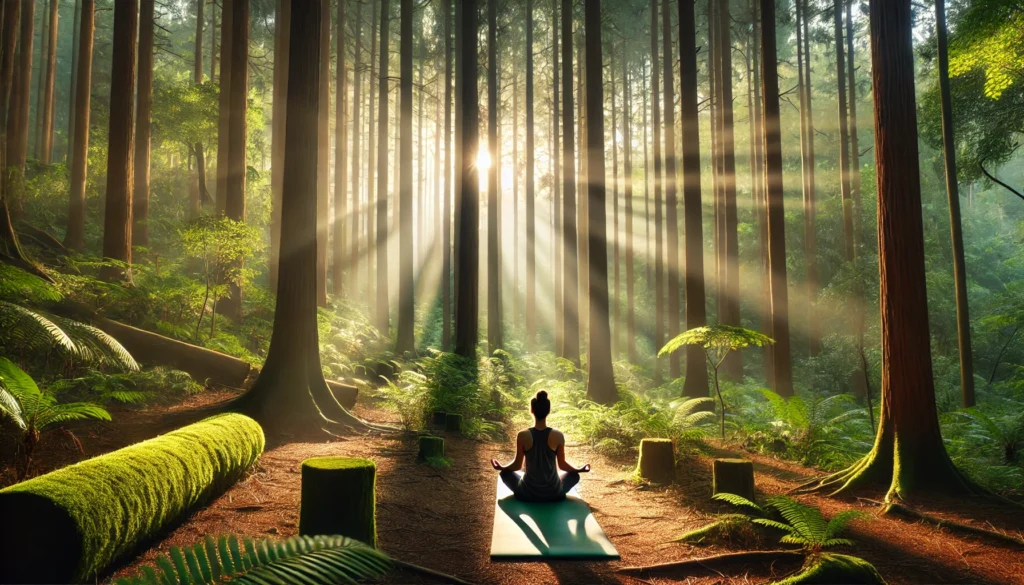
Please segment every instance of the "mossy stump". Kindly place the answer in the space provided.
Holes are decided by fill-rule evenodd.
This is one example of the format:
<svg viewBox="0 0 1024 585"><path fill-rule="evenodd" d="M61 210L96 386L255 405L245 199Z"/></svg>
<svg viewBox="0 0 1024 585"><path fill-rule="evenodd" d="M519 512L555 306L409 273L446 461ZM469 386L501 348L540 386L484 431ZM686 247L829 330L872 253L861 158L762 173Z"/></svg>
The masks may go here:
<svg viewBox="0 0 1024 585"><path fill-rule="evenodd" d="M445 416L445 431L453 433L462 433L462 428L463 418L461 414L447 413Z"/></svg>
<svg viewBox="0 0 1024 585"><path fill-rule="evenodd" d="M375 479L376 469L373 461L359 458L331 457L319 457L305 460L301 468L301 497L299 531L301 535L344 535L361 541L371 546L376 546L375 515Z"/></svg>
<svg viewBox="0 0 1024 585"><path fill-rule="evenodd" d="M419 451L417 459L421 462L426 461L431 458L437 458L444 457L445 453L444 444L444 439L440 437L426 435L419 437Z"/></svg>
<svg viewBox="0 0 1024 585"><path fill-rule="evenodd" d="M638 473L641 478L658 483L670 483L674 480L675 470L674 448L671 439L658 439L646 438L641 440L638 464Z"/></svg>
<svg viewBox="0 0 1024 585"><path fill-rule="evenodd" d="M754 500L754 476L753 465L751 461L740 459L715 459L713 463L713 494L726 493L738 495L752 501Z"/></svg>
<svg viewBox="0 0 1024 585"><path fill-rule="evenodd" d="M432 417L432 424L433 428L437 429L441 429L445 428L446 424L446 413L438 411L439 412L433 412Z"/></svg>
<svg viewBox="0 0 1024 585"><path fill-rule="evenodd" d="M811 558L800 572L775 584L779 585L886 585L884 581L874 566L863 559L851 556L833 553L824 553L817 557Z"/></svg>

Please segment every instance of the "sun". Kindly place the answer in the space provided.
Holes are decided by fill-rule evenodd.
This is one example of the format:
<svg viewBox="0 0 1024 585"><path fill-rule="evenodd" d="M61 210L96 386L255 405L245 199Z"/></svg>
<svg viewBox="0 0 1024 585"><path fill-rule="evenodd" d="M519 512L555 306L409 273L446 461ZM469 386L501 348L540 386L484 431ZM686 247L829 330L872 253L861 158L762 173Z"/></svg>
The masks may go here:
<svg viewBox="0 0 1024 585"><path fill-rule="evenodd" d="M492 165L492 160L488 150L484 145L479 149L476 161L476 166L480 171L484 171L490 169Z"/></svg>

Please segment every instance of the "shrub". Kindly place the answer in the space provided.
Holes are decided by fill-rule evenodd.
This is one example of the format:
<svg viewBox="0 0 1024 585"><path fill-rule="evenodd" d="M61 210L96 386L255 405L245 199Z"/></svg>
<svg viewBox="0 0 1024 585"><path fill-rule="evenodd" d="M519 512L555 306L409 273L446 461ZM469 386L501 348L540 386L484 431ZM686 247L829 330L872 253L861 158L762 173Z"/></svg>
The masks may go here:
<svg viewBox="0 0 1024 585"><path fill-rule="evenodd" d="M235 413L212 417L169 433L0 490L0 542L0 582L63 582L91 580L108 569L113 562L130 554L188 512L235 482L256 460L265 446L262 428L250 418Z"/></svg>

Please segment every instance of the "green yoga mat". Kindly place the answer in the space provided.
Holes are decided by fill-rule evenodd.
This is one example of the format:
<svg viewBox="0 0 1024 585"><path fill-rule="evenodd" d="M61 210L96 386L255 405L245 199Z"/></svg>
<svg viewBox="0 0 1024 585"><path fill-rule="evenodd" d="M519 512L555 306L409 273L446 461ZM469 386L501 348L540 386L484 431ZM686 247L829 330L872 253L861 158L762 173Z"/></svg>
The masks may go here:
<svg viewBox="0 0 1024 585"><path fill-rule="evenodd" d="M564 501L551 503L531 503L518 501L499 477L497 481L497 494L492 535L491 556L492 561L544 561L552 559L593 560L619 560L619 554L597 522L585 501L580 498L577 486L572 489Z"/></svg>

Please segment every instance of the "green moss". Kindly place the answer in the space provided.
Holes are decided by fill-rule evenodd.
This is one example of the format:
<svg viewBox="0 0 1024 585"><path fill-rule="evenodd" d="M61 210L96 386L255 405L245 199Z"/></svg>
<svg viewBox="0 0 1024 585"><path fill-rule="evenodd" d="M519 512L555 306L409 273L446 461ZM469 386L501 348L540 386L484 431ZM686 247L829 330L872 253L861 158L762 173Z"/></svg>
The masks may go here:
<svg viewBox="0 0 1024 585"><path fill-rule="evenodd" d="M824 553L819 556L810 558L804 568L798 573L778 583L774 585L885 585L884 581L873 565L860 558L846 555L831 553Z"/></svg>
<svg viewBox="0 0 1024 585"><path fill-rule="evenodd" d="M444 458L445 452L444 439L440 437L428 436L419 437L419 447L418 460L422 462L435 458Z"/></svg>
<svg viewBox="0 0 1024 585"><path fill-rule="evenodd" d="M646 438L641 440L640 447L640 453L637 466L638 474L641 478L659 483L670 483L674 480L675 472L675 464L673 443L670 439L660 438Z"/></svg>
<svg viewBox="0 0 1024 585"><path fill-rule="evenodd" d="M461 414L447 413L445 417L445 430L448 432L460 433L462 431L463 417Z"/></svg>
<svg viewBox="0 0 1024 585"><path fill-rule="evenodd" d="M264 434L258 423L240 414L219 415L163 435L0 490L0 543L0 582L53 582L90 581L107 571L114 562L130 554L194 508L232 485L257 459L264 449Z"/></svg>
<svg viewBox="0 0 1024 585"><path fill-rule="evenodd" d="M748 547L758 543L759 535L749 516L741 514L726 514L721 516L714 522L686 533L677 538L675 542L683 542L695 545L709 545L736 544Z"/></svg>
<svg viewBox="0 0 1024 585"><path fill-rule="evenodd" d="M302 465L301 474L302 479L299 530L301 535L342 535L359 540L371 546L376 546L375 515L375 462L366 459L335 457L322 457L305 460Z"/></svg>

